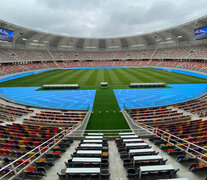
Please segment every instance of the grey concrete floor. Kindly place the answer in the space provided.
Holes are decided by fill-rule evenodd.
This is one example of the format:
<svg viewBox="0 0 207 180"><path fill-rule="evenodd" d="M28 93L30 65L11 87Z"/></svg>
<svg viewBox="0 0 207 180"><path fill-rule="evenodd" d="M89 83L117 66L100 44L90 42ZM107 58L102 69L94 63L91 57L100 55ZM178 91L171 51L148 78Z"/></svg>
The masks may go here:
<svg viewBox="0 0 207 180"><path fill-rule="evenodd" d="M181 164L176 162L176 157L178 156L169 156L166 151L161 150L159 147L155 145L151 142L146 139L145 140L154 150L159 152L159 153L164 159L168 159L167 163L165 164L170 164L174 166L177 170L178 167L180 170L174 178L189 178L189 180L206 180L207 175L207 171L191 172L188 170L190 163ZM111 173L110 179L113 180L128 180L127 175L127 168L123 167L123 161L120 157L115 141L112 140L108 141L109 145L109 160L110 164L109 166L109 170ZM55 166L46 168L47 172L47 176L40 178L42 177L37 178L33 177L26 177L35 180L59 180L58 174L56 173L62 171L60 170L66 168L64 161L68 161L66 160L72 157L69 155L76 151L75 150L75 149L80 141L74 141L74 143L67 150L67 151L61 154L61 158L55 160ZM147 176L142 178L142 180L150 180L163 179L167 179L170 177L166 176ZM137 178L131 178L134 179L139 179ZM88 178L83 178L86 179Z"/></svg>

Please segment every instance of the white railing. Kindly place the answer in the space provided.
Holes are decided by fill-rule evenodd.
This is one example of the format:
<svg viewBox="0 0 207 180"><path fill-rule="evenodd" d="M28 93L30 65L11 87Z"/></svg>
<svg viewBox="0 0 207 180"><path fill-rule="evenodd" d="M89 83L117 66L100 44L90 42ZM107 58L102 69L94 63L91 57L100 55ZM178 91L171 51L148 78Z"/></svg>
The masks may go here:
<svg viewBox="0 0 207 180"><path fill-rule="evenodd" d="M125 120L126 120L128 124L131 129L136 130L136 134L140 136L140 135L144 135L148 136L153 134L152 133L148 131L147 131L143 128L138 126L137 123L134 122L134 121L124 109L123 108L122 113L125 118Z"/></svg>
<svg viewBox="0 0 207 180"><path fill-rule="evenodd" d="M173 144L178 148L183 150L187 153L192 154L190 155L194 156L200 160L206 162L207 164L207 156L203 154L207 154L207 149L204 148L195 144L185 140L181 138L171 134L167 132L157 128L144 124L140 123L141 127L151 132L155 135L160 137L162 139L169 142L169 143ZM199 149L200 151L196 150ZM203 159L204 158L206 159Z"/></svg>
<svg viewBox="0 0 207 180"><path fill-rule="evenodd" d="M24 155L15 160L11 163L3 167L0 172L4 172L5 170L9 169L8 172L0 176L0 180L1 179L5 178L10 179L8 178L12 179L14 175L15 176L16 176L22 172L22 170L26 168L32 163L38 159L52 148L67 136L77 129L77 126L76 128L72 128L62 131L46 141L40 145L28 152ZM21 163L17 165L16 164L20 159L24 159L24 162ZM28 165L24 166L26 160L27 161L31 162ZM11 178L11 174L13 173L13 175Z"/></svg>
<svg viewBox="0 0 207 180"><path fill-rule="evenodd" d="M71 136L75 138L75 137L80 138L82 138L84 135L85 133L85 135L89 133L103 133L105 137L110 138L118 137L119 135L119 133L128 132L133 132L138 135L141 136L145 136L146 134L144 133L146 132L141 129L137 128L135 129L124 129L108 130L77 130L74 132L73 133Z"/></svg>
<svg viewBox="0 0 207 180"><path fill-rule="evenodd" d="M147 125L142 123L136 124L133 120L124 109L122 111L125 117L127 117L127 122L138 128L142 129L148 132L148 134L155 135L156 135L162 139L174 145L178 148L195 157L202 161L206 162L207 164L207 156L203 154L207 154L207 149L206 149L202 147L185 140L160 129ZM199 149L200 151L196 150ZM204 158L206 159L203 159Z"/></svg>
<svg viewBox="0 0 207 180"><path fill-rule="evenodd" d="M77 128L78 129L71 134L74 136L83 136L86 128L91 115L91 110L88 110L88 111L85 117L84 116L84 120L83 120L81 125Z"/></svg>

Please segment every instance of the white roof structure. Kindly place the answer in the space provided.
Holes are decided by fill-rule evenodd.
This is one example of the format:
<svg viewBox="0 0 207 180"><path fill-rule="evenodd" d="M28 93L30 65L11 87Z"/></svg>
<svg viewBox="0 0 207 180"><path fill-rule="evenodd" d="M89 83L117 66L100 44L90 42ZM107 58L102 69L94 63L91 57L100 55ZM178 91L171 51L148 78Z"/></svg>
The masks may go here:
<svg viewBox="0 0 207 180"><path fill-rule="evenodd" d="M85 38L65 36L61 35L48 33L26 28L1 20L0 21L0 27L14 31L14 41L10 43L8 42L0 42L0 46L7 47L37 49L62 50L60 51L85 51L89 52L94 51L116 51L127 50L146 49L168 47L183 46L194 45L207 44L207 39L203 40L195 40L194 33L194 29L205 26L207 26L207 15L183 24L162 30L144 34L124 37L108 38Z"/></svg>

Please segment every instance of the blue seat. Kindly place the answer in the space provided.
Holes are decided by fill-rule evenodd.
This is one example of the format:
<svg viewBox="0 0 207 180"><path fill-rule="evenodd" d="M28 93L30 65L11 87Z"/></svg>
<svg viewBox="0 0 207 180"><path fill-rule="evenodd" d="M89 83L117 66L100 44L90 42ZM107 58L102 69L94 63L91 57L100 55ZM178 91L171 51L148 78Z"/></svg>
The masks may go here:
<svg viewBox="0 0 207 180"><path fill-rule="evenodd" d="M183 161L182 160L186 157L184 155L179 155L177 158L177 162Z"/></svg>
<svg viewBox="0 0 207 180"><path fill-rule="evenodd" d="M16 144L19 144L18 140L14 140L15 145Z"/></svg>
<svg viewBox="0 0 207 180"><path fill-rule="evenodd" d="M14 160L8 157L3 157L2 159L5 163L9 163Z"/></svg>
<svg viewBox="0 0 207 180"><path fill-rule="evenodd" d="M26 150L29 151L33 150L32 149L31 146L26 146Z"/></svg>

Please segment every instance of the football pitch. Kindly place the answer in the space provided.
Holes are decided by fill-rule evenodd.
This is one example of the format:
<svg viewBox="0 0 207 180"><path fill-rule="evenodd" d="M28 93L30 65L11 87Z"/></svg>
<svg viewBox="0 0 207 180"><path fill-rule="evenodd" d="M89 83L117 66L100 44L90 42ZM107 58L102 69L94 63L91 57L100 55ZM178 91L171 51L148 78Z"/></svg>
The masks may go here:
<svg viewBox="0 0 207 180"><path fill-rule="evenodd" d="M149 68L127 68L125 69L67 69L53 70L16 79L1 83L0 84L1 87L13 87L17 86L21 87L28 86L41 86L44 84L70 84L77 83L82 87L80 88L85 88L89 86L99 86L101 82L106 81L110 85L124 85L128 86L132 82L143 83L160 82L164 82L167 84L185 84L202 83L206 83L207 80L200 78L172 72L165 71L157 69Z"/></svg>
<svg viewBox="0 0 207 180"><path fill-rule="evenodd" d="M129 83L147 83L164 82L167 84L192 84L207 83L207 79L204 79L192 76L171 72L150 68L129 68L123 69L65 69L53 70L20 78L1 83L0 82L0 87L20 87L41 86L44 84L79 84L80 89L96 89L96 94L93 108L93 112L89 121L87 128L87 130L108 130L125 129L129 129L128 125L123 116L118 105L116 98L114 94L113 89L128 89ZM108 82L109 88L105 89L100 89L100 82Z"/></svg>

